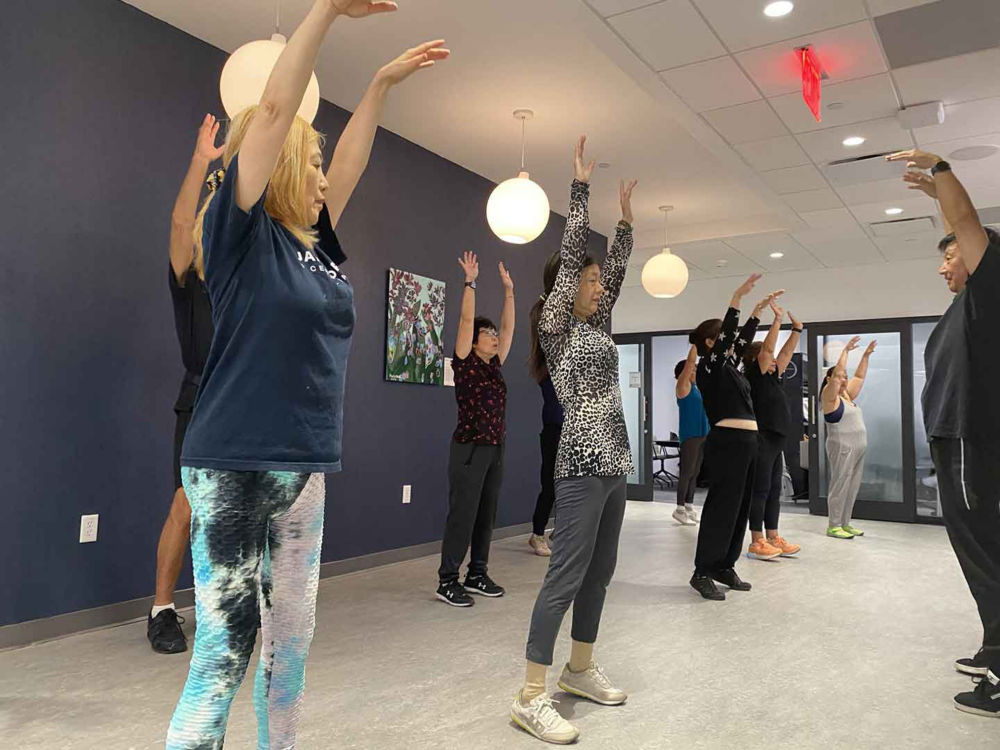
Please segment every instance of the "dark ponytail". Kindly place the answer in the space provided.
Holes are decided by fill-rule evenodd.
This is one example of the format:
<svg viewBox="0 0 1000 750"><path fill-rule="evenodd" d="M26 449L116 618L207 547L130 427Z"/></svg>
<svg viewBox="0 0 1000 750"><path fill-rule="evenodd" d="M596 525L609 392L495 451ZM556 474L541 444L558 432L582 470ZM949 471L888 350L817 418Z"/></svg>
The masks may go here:
<svg viewBox="0 0 1000 750"><path fill-rule="evenodd" d="M544 304L554 288L561 266L561 256L560 251L556 251L547 259L543 273L543 293L535 302L530 312L530 348L528 362L528 369L533 378L538 382L542 382L549 374L547 363L539 339L538 330L541 320ZM583 259L583 269L596 264L595 260L589 255Z"/></svg>

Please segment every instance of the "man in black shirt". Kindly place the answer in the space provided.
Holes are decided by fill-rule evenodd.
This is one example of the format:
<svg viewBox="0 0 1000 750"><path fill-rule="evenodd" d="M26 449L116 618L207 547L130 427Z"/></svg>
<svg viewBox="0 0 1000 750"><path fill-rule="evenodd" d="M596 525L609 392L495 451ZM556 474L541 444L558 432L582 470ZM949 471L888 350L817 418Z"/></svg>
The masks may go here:
<svg viewBox="0 0 1000 750"><path fill-rule="evenodd" d="M937 324L925 349L926 384L922 397L925 425L937 474L941 506L949 537L980 613L984 630L983 646L974 657L957 660L957 671L982 678L975 690L955 696L955 707L965 712L1000 718L1000 501L1000 389L996 386L1000 354L1000 235L981 224L973 203L946 161L937 156L916 149L889 155L888 160L906 160L910 169L903 180L938 201L950 232L938 246L945 256L939 270L956 298Z"/></svg>

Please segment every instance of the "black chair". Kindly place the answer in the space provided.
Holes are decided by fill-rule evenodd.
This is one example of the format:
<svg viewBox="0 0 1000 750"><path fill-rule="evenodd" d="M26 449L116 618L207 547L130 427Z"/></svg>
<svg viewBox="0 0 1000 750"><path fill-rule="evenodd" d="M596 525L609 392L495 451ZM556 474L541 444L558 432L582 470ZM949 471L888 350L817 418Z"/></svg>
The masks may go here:
<svg viewBox="0 0 1000 750"><path fill-rule="evenodd" d="M659 469L654 471L653 478L654 484L664 489L676 486L680 478L666 469L666 461L679 459L681 453L670 453L669 448L679 449L679 440L676 433L670 432L670 441L653 440L653 462L659 462Z"/></svg>

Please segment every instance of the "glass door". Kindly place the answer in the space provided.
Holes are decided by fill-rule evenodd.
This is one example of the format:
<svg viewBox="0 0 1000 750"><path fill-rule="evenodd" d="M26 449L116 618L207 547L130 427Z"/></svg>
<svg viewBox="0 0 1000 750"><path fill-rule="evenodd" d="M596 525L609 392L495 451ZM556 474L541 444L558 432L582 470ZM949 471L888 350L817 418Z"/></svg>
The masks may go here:
<svg viewBox="0 0 1000 750"><path fill-rule="evenodd" d="M848 377L853 376L868 342L878 340L877 349L870 359L867 376L855 402L861 410L867 433L867 448L860 488L854 510L855 518L894 521L913 521L916 517L915 497L913 379L912 341L909 323L895 321L867 322L849 322L809 325L809 429L810 447L809 454L810 512L826 516L830 472L826 449L827 426L820 401L820 393L827 370L836 364L847 342L854 336L861 336L859 348L850 353L847 366Z"/></svg>
<svg viewBox="0 0 1000 750"><path fill-rule="evenodd" d="M649 374L651 370L651 342L648 334L615 336L619 361L619 382L624 414L633 461L634 471L628 478L628 499L650 501L654 498L651 465L651 415L649 397Z"/></svg>

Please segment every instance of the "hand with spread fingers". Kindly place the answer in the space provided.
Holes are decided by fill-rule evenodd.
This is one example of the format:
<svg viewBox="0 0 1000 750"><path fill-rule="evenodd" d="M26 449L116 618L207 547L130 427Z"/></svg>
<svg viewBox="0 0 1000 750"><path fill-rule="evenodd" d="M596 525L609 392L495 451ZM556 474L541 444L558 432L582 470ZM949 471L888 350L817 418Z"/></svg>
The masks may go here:
<svg viewBox="0 0 1000 750"><path fill-rule="evenodd" d="M469 251L465 251L462 258L459 258L458 262L465 273L466 281L472 282L477 280L479 273L479 267L477 255Z"/></svg>
<svg viewBox="0 0 1000 750"><path fill-rule="evenodd" d="M434 67L436 62L447 59L450 55L450 50L444 48L445 41L440 39L426 42L416 47L407 50L399 56L381 68L377 74L376 79L393 86L400 83L417 71Z"/></svg>
<svg viewBox="0 0 1000 750"><path fill-rule="evenodd" d="M942 160L940 156L917 149L912 149L894 153L885 157L887 161L895 161L906 160L908 169L914 167L924 170L929 170Z"/></svg>
<svg viewBox="0 0 1000 750"><path fill-rule="evenodd" d="M586 135L581 135L576 143L574 151L574 161L575 179L580 182L589 183L592 172L596 165L596 161L592 160L588 162L585 161L584 155L586 140Z"/></svg>
<svg viewBox="0 0 1000 750"><path fill-rule="evenodd" d="M397 11L398 7L397 2L387 1L349 0L326 0L330 7L335 13L357 19L364 18L378 14Z"/></svg>

